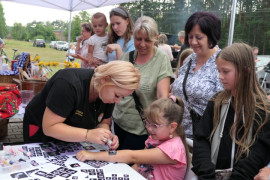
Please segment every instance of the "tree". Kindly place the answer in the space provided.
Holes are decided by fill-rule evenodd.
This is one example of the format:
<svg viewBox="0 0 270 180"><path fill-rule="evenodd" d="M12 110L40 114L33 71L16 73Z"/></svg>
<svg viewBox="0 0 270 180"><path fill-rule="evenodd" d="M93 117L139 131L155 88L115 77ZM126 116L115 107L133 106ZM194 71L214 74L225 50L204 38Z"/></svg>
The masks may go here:
<svg viewBox="0 0 270 180"><path fill-rule="evenodd" d="M3 8L1 2L0 5L0 36L1 38L6 37L6 36L8 33L8 31L5 19L4 14Z"/></svg>
<svg viewBox="0 0 270 180"><path fill-rule="evenodd" d="M13 39L19 40L23 40L23 41L27 40L27 34L26 27L23 27L21 23L14 23L14 24L11 31L11 35Z"/></svg>

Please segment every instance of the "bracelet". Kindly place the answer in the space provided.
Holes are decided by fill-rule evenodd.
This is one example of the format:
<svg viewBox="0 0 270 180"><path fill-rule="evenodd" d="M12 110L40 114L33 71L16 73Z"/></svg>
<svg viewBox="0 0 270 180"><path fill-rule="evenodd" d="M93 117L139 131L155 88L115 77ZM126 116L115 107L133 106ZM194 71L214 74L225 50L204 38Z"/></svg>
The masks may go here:
<svg viewBox="0 0 270 180"><path fill-rule="evenodd" d="M88 143L89 142L87 137L89 129L87 129L85 137L85 143Z"/></svg>

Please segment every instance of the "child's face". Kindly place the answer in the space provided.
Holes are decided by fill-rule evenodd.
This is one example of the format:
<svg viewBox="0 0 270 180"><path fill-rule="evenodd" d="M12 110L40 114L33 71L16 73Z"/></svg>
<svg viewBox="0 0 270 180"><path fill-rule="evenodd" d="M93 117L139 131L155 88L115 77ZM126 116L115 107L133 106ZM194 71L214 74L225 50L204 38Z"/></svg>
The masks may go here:
<svg viewBox="0 0 270 180"><path fill-rule="evenodd" d="M165 140L169 139L169 136L171 133L170 125L165 118L161 117L155 122L148 120L148 119L144 121L145 126L147 129L147 130L152 137L153 139L158 140Z"/></svg>
<svg viewBox="0 0 270 180"><path fill-rule="evenodd" d="M106 34L106 28L108 24L107 23L104 18L100 17L101 18L92 18L92 23L94 31L96 34L96 35L101 36L105 36Z"/></svg>
<svg viewBox="0 0 270 180"><path fill-rule="evenodd" d="M221 58L218 58L216 61L218 72L219 70L219 78L222 83L224 87L224 89L229 90L232 92L232 95L235 95L237 87L236 86L238 82L238 73L236 68L234 64Z"/></svg>

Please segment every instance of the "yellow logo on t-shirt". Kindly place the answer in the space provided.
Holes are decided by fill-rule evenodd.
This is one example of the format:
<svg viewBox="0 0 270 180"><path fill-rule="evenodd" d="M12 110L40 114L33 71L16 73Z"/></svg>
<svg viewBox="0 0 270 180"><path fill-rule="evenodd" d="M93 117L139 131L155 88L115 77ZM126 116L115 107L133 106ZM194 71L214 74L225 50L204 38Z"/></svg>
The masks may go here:
<svg viewBox="0 0 270 180"><path fill-rule="evenodd" d="M78 110L76 110L75 114L82 117L83 116L83 112Z"/></svg>

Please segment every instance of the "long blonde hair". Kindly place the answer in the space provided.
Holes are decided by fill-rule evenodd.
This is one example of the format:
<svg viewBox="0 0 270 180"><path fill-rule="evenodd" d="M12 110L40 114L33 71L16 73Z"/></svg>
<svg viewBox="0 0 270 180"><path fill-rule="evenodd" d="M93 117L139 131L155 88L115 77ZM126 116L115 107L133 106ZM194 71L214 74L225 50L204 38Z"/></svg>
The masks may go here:
<svg viewBox="0 0 270 180"><path fill-rule="evenodd" d="M253 55L252 48L246 44L242 43L234 43L234 44L225 48L219 53L217 57L217 61L220 59L227 61L235 65L237 72L238 79L237 90L233 103L235 111L236 119L232 126L230 130L230 135L232 139L238 146L236 154L236 162L240 159L243 154L249 155L250 148L254 143L257 137L259 132L266 122L268 118L270 110L270 105L265 92L260 86L256 76L254 59ZM222 104L230 98L231 94L230 90L225 90L219 93L215 99L213 126L214 128L211 134L211 138L212 137L220 121L220 108ZM255 132L250 143L248 140L248 133L250 129L255 130L253 127L258 127ZM245 121L242 125L240 121L243 121L243 115L244 115ZM244 106L244 114L242 109ZM243 134L241 137L241 132ZM255 118L255 114L257 118Z"/></svg>
<svg viewBox="0 0 270 180"><path fill-rule="evenodd" d="M186 136L182 124L184 109L184 104L181 98L177 97L176 98L176 102L169 98L165 98L156 100L147 108L144 111L144 116L148 119L150 119L155 122L160 116L161 114L168 122L169 123L176 122L178 126L177 127L176 132L180 137L182 141L185 148L186 155L187 167L189 167L190 160L189 151L188 145L186 141Z"/></svg>
<svg viewBox="0 0 270 180"><path fill-rule="evenodd" d="M133 66L133 64L129 62L125 61L119 61L121 60L117 61L113 61L106 64L100 66L95 69L94 80L94 86L98 89L102 88L101 87L101 80L105 78L107 82L103 84L105 85L109 85L109 84L118 86L119 87L124 89L133 90L137 89L139 87L140 79L141 76L137 68Z"/></svg>

